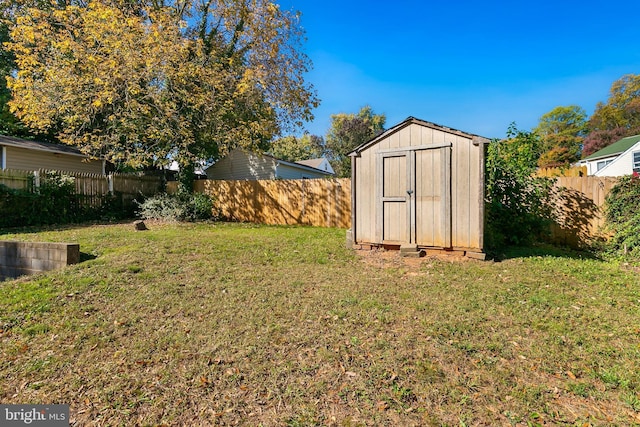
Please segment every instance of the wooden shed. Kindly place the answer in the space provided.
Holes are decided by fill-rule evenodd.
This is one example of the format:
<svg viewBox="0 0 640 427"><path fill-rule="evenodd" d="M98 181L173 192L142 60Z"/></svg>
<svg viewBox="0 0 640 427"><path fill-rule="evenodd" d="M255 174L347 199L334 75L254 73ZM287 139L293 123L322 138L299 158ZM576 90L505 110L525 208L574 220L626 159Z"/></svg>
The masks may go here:
<svg viewBox="0 0 640 427"><path fill-rule="evenodd" d="M417 251L424 249L436 249L460 252L468 256L483 258L484 202L484 147L489 139L410 117L350 152L352 168L352 227L348 235L349 243L358 246L377 246L407 248Z"/></svg>

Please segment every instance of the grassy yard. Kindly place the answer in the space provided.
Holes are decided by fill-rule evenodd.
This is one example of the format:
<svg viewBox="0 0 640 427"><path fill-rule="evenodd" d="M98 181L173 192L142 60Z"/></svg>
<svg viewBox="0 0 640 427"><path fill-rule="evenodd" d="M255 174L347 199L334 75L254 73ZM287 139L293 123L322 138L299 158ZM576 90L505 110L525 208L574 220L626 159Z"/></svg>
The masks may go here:
<svg viewBox="0 0 640 427"><path fill-rule="evenodd" d="M345 230L298 227L275 227L235 224L151 225L149 231L135 233L130 223L2 235L4 239L79 242L84 262L60 271L0 283L0 403L70 403L72 425L150 425L353 426L364 425L423 426L596 425L616 426L640 425L640 277L634 267L542 251L515 253L503 262L427 259L407 264L393 254L357 253L344 249Z"/></svg>

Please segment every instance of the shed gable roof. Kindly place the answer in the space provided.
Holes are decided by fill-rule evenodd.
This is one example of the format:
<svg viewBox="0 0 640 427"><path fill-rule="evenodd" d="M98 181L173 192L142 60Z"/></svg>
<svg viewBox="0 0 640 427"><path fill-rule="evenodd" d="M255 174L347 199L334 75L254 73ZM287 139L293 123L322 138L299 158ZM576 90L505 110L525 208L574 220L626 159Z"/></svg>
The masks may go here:
<svg viewBox="0 0 640 427"><path fill-rule="evenodd" d="M402 122L390 128L379 135L364 143L357 147L348 154L350 156L357 156L359 153L376 144L380 141L408 126L414 124L438 130L463 137L472 139L476 139L485 143L489 142L489 139L478 135L465 132L452 128L451 128L426 121L410 116Z"/></svg>
<svg viewBox="0 0 640 427"><path fill-rule="evenodd" d="M640 141L640 135L636 135L623 138L584 158L583 161L587 161L594 160L605 157L609 157L623 153Z"/></svg>

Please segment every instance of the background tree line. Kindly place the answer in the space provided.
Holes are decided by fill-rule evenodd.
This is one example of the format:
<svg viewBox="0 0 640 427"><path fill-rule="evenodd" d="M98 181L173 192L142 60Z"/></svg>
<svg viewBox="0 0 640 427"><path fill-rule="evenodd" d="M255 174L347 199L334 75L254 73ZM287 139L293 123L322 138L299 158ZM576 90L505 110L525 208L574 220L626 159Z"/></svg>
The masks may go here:
<svg viewBox="0 0 640 427"><path fill-rule="evenodd" d="M269 151L275 156L292 161L324 156L332 163L338 177L350 177L349 151L384 131L385 116L366 106L356 113L333 114L327 134L279 137L301 130L305 122L313 119L312 110L320 103L313 88L303 77L312 64L302 51L303 32L296 12L283 11L274 3L264 0L166 0L107 0L47 2L36 0L1 0L3 18L0 27L0 132L8 135L34 137L77 146L88 155L104 157L123 168L162 167L176 159L188 182L197 162L214 161L236 147ZM533 157L536 167L567 166L623 137L640 133L640 75L628 74L613 83L607 101L598 103L591 117L578 105L559 106L541 116L531 136L540 140Z"/></svg>
<svg viewBox="0 0 640 427"><path fill-rule="evenodd" d="M612 84L609 97L606 101L597 104L592 115L588 116L585 109L577 105L559 106L540 116L537 126L527 133L527 138L513 138L514 135L525 131L515 129L515 125L510 126L504 139L504 144L515 144L527 152L519 161L526 159L527 165L520 165L521 169L533 170L537 167L566 167L624 137L640 134L640 75L629 74L623 76ZM331 124L326 136L312 135L306 134L301 137L289 136L272 142L271 153L275 156L291 162L315 157L326 156L331 162L339 177L350 177L350 163L346 154L356 147L383 132L385 124L385 115L375 113L368 105L355 114L340 113L332 116ZM508 151L517 152L518 147L511 147ZM521 146L523 140L528 141Z"/></svg>
<svg viewBox="0 0 640 427"><path fill-rule="evenodd" d="M203 2L192 0L135 0L131 1L109 0L46 2L35 0L2 0L0 5L4 19L0 25L0 132L11 136L30 137L73 145L90 156L106 158L121 169L164 167L175 159L188 186L196 163L214 161L236 147L272 152L276 156L293 161L323 156L330 160L338 176L350 176L349 151L384 130L385 118L366 106L356 114L340 113L332 116L332 125L325 136L277 137L298 130L313 117L311 111L320 103L312 86L303 80L312 63L301 50L304 35L296 13L281 10L275 3L264 0L210 0Z"/></svg>
<svg viewBox="0 0 640 427"><path fill-rule="evenodd" d="M103 157L121 167L130 168L162 167L177 160L185 182L190 182L196 162L218 159L234 147L265 150L276 135L297 129L313 118L312 111L319 102L313 87L303 79L312 64L301 48L304 37L297 13L280 10L278 5L266 0L106 0L45 2L37 0L1 0L3 20L0 33L3 43L0 58L0 110L1 130L7 134L47 136L65 144L74 145L90 156Z"/></svg>
<svg viewBox="0 0 640 427"><path fill-rule="evenodd" d="M614 82L610 89L609 98L604 102L598 102L592 115L588 116L584 108L575 105L565 106L558 106L542 116L534 130L541 140L541 145L538 160L538 167L567 166L611 144L624 137L640 134L640 75L632 74L627 74Z"/></svg>
<svg viewBox="0 0 640 427"><path fill-rule="evenodd" d="M332 115L330 127L325 137L314 135L306 134L301 137L290 136L275 140L271 146L271 154L278 158L289 161L295 161L313 158L326 157L333 167L337 177L351 177L351 162L347 154L363 143L382 133L384 129L386 118L384 114L375 114L370 106L365 106L357 113L341 113Z"/></svg>

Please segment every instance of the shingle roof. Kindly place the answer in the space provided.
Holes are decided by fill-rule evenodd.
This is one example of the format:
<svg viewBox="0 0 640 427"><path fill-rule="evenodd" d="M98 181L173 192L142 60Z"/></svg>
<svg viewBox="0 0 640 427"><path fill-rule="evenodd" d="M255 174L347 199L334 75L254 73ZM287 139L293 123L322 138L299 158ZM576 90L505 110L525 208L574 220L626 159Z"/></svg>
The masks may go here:
<svg viewBox="0 0 640 427"><path fill-rule="evenodd" d="M306 170L311 170L315 172L318 172L330 175L330 172L325 171L321 169L318 169L312 166L306 165L299 162L291 162L280 159L277 158L267 153L263 153L262 155L270 158L281 164L287 165L294 168Z"/></svg>
<svg viewBox="0 0 640 427"><path fill-rule="evenodd" d="M2 135L0 135L0 145L10 146L20 148L57 153L60 153L85 157L88 157L75 148L67 145L49 143L31 140L27 140L19 138Z"/></svg>
<svg viewBox="0 0 640 427"><path fill-rule="evenodd" d="M623 138L592 154L581 160L592 160L605 157L609 157L615 155L620 154L626 151L638 142L640 141L640 135L636 135Z"/></svg>
<svg viewBox="0 0 640 427"><path fill-rule="evenodd" d="M294 162L296 163L312 167L317 169L321 166L322 162L326 159L322 158L317 158L315 159L301 160Z"/></svg>

